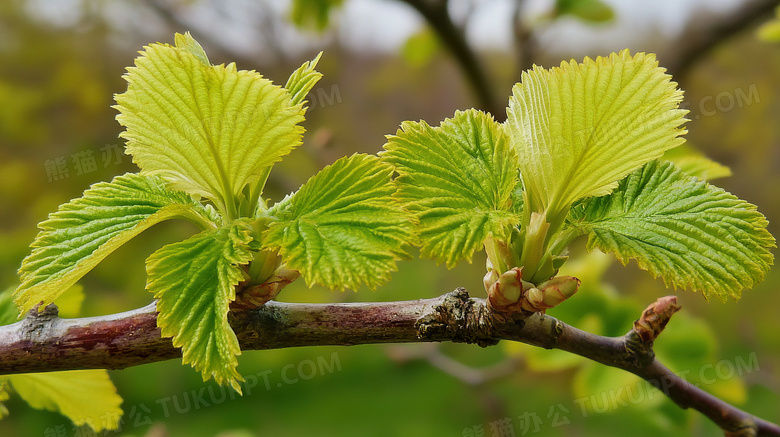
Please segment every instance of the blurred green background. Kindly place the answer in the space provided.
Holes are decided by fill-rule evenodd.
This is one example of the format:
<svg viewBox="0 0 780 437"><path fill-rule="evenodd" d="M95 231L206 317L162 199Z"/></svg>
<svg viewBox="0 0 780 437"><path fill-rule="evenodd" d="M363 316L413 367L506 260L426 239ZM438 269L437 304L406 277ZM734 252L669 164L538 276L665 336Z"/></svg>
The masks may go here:
<svg viewBox="0 0 780 437"><path fill-rule="evenodd" d="M457 110L477 106L500 116L521 69L535 63L548 67L566 59L602 55L624 48L655 52L685 90L690 143L733 170L733 176L714 183L755 204L769 218L772 234L780 234L780 43L757 37L756 29L773 17L771 1L626 2L570 1L450 1L444 17L433 6L447 2L357 0L231 1L3 0L0 11L0 289L16 286L16 271L36 233L35 224L92 184L137 169L123 152L112 96L127 88L120 76L145 43L173 41L173 32L191 30L215 63L236 61L240 69L256 69L281 85L292 70L324 49L319 69L326 75L310 95L304 144L273 170L268 190L277 201L337 157L356 152L376 153L403 120L423 119L434 125ZM683 411L632 376L558 352L506 344L484 349L468 344L304 348L244 353L238 369L248 380L241 398L174 361L110 372L125 403L122 430L109 435L155 436L440 435L448 436L719 435L718 429L696 412ZM680 374L746 410L771 421L780 421L780 336L777 332L779 270L737 302L706 302L699 293L676 291L684 308L657 342L659 354ZM576 327L606 335L623 335L646 305L671 291L632 264L624 268L597 254L568 267L585 281L579 294L551 313ZM111 256L81 282L86 292L83 316L101 315L137 308L152 301L145 288L144 259L158 247L190 236L195 230L180 222L158 225ZM449 271L426 260L404 262L391 282L377 290L334 292L296 282L282 293L279 300L309 302L404 300L437 296L461 285L481 297L484 257ZM16 396L7 403L11 416L0 421L0 436L88 436L91 431L73 427L62 415L31 409ZM436 37L449 23L459 37L441 40Z"/></svg>

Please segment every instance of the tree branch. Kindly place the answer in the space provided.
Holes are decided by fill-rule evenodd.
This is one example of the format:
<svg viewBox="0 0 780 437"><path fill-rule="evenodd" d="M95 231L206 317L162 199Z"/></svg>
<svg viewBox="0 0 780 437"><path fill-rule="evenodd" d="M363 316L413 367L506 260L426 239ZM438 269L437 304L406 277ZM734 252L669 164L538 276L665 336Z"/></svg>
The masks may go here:
<svg viewBox="0 0 780 437"><path fill-rule="evenodd" d="M447 341L494 345L501 340L517 341L540 347L561 349L636 374L651 383L682 408L693 408L710 418L729 435L780 436L780 427L751 415L724 402L687 382L655 359L651 345L677 308L675 297L663 298L649 307L624 337L603 337L580 330L542 313L500 314L490 311L483 299L470 298L466 290L459 289L436 298L411 301L375 303L299 304L270 301L261 308L230 313L231 323L244 351L318 345L344 345ZM156 307L154 303L140 309L108 316L76 319L60 319L55 305L51 305L38 314L34 309L20 322L0 327L0 374L98 368L119 369L179 357L181 352L172 346L170 339L162 339L156 324Z"/></svg>
<svg viewBox="0 0 780 437"><path fill-rule="evenodd" d="M754 0L714 25L704 29L694 29L679 38L680 43L675 50L675 59L672 63L667 65L667 71L679 81L683 80L689 69L707 55L720 44L755 24L762 19L772 14L774 9L780 4L779 0Z"/></svg>

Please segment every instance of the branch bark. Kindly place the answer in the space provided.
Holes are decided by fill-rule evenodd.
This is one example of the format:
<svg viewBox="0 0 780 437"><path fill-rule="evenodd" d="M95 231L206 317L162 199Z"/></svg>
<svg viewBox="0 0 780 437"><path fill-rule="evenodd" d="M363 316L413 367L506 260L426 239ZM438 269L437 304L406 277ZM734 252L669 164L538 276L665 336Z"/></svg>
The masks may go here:
<svg viewBox="0 0 780 437"><path fill-rule="evenodd" d="M258 350L304 346L453 341L490 346L504 340L516 341L549 349L557 348L636 374L651 383L682 408L693 408L710 418L730 436L780 436L780 426L755 417L711 395L687 382L655 359L652 348L653 342L677 308L675 297L663 298L649 307L624 337L603 337L580 330L542 313L500 314L490 311L484 299L470 298L466 289L458 290L432 299L377 303L299 304L270 301L260 308L230 313L231 324L238 337L243 350ZM118 369L180 357L180 351L172 346L170 339L162 339L156 324L156 307L154 303L143 308L110 316L74 319L60 319L55 306L51 305L39 313L34 309L20 322L0 327L0 374L100 368Z"/></svg>

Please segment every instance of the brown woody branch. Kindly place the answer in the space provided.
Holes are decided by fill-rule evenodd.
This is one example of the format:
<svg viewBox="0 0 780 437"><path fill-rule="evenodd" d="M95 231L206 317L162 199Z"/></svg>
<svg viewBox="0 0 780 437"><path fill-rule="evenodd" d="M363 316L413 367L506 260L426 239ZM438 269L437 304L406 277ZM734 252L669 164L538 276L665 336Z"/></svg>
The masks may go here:
<svg viewBox="0 0 780 437"><path fill-rule="evenodd" d="M663 298L646 309L631 331L622 337L603 337L580 330L542 313L502 315L491 312L483 299L470 298L465 289L458 290L432 299L378 303L300 304L271 301L257 309L230 313L231 323L244 351L319 345L344 345L449 341L493 345L502 340L516 341L550 349L555 348L574 353L598 362L634 373L651 383L681 407L696 409L720 426L727 435L780 436L780 426L760 419L726 403L687 382L655 359L651 345L677 308L675 297ZM172 346L170 339L162 339L156 324L156 308L154 303L143 308L110 316L62 320L52 304L39 314L34 310L22 321L0 328L0 374L99 368L118 369L180 357L180 351Z"/></svg>

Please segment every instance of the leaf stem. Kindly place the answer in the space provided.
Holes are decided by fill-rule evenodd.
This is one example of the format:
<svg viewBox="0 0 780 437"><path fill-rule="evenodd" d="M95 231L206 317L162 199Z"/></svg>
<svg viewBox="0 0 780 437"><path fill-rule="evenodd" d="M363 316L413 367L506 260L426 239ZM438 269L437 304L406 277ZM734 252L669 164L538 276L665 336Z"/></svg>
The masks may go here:
<svg viewBox="0 0 780 437"><path fill-rule="evenodd" d="M206 230L215 229L218 227L217 224L192 211L185 211L180 217L185 220L189 221L197 226L202 230Z"/></svg>
<svg viewBox="0 0 780 437"><path fill-rule="evenodd" d="M546 250L548 231L551 225L545 221L545 215L533 212L530 215L530 221L526 228L525 237L520 258L520 265L524 270L528 276L530 282L535 283L539 281L548 279L550 277L539 278L540 265Z"/></svg>
<svg viewBox="0 0 780 437"><path fill-rule="evenodd" d="M264 211L267 210L267 205L265 201L262 197L263 192L273 166L268 166L262 169L257 181L250 185L248 197L245 201L245 207L241 208L242 217L247 217L256 216L259 209Z"/></svg>
<svg viewBox="0 0 780 437"><path fill-rule="evenodd" d="M492 265L492 268L497 271L498 275L500 275L508 270L506 259L507 252L505 243L501 241L497 241L493 236L490 236L485 239L484 246L488 259Z"/></svg>
<svg viewBox="0 0 780 437"><path fill-rule="evenodd" d="M269 279L281 264L281 258L276 251L273 251L262 250L255 253L254 257L249 266L248 274L250 275L250 280L249 285L257 285L263 283Z"/></svg>

